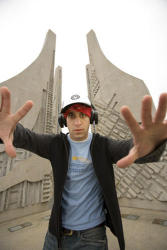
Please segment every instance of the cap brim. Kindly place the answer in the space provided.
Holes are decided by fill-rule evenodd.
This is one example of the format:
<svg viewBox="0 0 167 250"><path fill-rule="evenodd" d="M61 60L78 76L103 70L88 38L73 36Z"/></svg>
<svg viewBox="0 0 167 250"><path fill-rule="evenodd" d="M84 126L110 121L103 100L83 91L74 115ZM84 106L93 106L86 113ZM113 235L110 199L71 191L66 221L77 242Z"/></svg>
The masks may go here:
<svg viewBox="0 0 167 250"><path fill-rule="evenodd" d="M72 103L68 105L63 108L62 107L61 113L67 112L65 111L68 110L70 106L74 105L75 104L82 104L86 106L91 107L91 105L81 102L76 102Z"/></svg>

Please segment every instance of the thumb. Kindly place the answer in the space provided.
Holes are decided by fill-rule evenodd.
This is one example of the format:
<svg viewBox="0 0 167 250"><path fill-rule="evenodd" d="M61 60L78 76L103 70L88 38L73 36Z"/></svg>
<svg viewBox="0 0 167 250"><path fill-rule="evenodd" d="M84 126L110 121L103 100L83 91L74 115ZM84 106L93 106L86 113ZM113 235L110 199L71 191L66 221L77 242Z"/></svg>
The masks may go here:
<svg viewBox="0 0 167 250"><path fill-rule="evenodd" d="M117 160L116 166L117 164L117 167L121 168L125 168L129 166L134 163L137 158L138 160L138 155L137 151L135 147L134 147L130 150L129 154L118 161Z"/></svg>
<svg viewBox="0 0 167 250"><path fill-rule="evenodd" d="M16 157L16 151L14 147L11 139L9 138L8 138L4 140L5 150L8 155L8 156L13 158Z"/></svg>

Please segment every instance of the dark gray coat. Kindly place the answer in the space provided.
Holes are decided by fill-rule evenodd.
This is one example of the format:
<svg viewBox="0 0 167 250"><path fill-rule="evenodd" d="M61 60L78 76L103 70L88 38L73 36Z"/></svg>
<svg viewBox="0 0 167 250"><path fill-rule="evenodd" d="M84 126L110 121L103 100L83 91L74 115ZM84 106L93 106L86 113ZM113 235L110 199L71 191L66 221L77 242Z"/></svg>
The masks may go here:
<svg viewBox="0 0 167 250"><path fill-rule="evenodd" d="M61 201L68 168L68 164L70 147L66 135L62 133L55 135L38 134L24 128L22 125L18 124L14 134L14 145L19 148L23 148L50 160L53 169L54 187L54 202L49 223L49 231L58 238L59 246L61 245ZM125 245L122 224L119 206L116 192L113 164L126 155L127 155L133 144L132 140L124 141L118 141L101 136L98 134L94 134L90 148L94 169L103 191L104 199L104 206L106 214L106 224L118 239L120 250L125 250ZM158 161L165 147L165 142L150 154L137 161L137 163L142 163Z"/></svg>

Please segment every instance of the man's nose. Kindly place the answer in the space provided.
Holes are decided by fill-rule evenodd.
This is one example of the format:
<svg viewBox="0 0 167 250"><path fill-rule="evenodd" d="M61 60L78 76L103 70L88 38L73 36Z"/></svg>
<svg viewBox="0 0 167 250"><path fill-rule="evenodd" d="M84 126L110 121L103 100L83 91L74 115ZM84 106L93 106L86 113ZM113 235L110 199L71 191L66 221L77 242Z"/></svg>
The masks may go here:
<svg viewBox="0 0 167 250"><path fill-rule="evenodd" d="M76 117L75 120L75 125L80 125L81 123L81 119L78 117Z"/></svg>

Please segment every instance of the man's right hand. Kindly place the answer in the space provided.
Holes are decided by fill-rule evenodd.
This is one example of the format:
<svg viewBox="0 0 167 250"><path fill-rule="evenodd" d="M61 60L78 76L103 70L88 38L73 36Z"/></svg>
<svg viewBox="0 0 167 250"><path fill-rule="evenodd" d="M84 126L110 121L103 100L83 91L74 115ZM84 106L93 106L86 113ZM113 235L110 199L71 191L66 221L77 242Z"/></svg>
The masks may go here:
<svg viewBox="0 0 167 250"><path fill-rule="evenodd" d="M5 146L5 150L9 157L16 157L16 151L13 145L13 134L17 124L29 111L32 107L33 106L33 102L32 101L28 101L20 108L19 108L15 114L11 114L11 110L10 105L11 107L11 101L10 92L8 88L6 87L1 87L0 90L1 98L0 117L0 137L2 140Z"/></svg>

